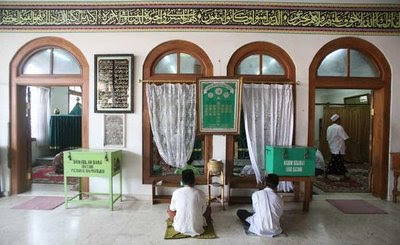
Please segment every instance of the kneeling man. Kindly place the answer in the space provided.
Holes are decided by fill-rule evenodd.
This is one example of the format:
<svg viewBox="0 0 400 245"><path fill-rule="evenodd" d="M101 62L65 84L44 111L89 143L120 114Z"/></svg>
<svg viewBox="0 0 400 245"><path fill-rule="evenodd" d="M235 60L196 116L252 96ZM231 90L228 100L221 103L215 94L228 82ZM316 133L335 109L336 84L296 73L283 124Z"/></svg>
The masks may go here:
<svg viewBox="0 0 400 245"><path fill-rule="evenodd" d="M193 172L191 169L187 169L182 172L182 179L183 187L174 191L172 196L171 203L167 212L169 216L173 221L173 226L176 231L186 235L195 236L204 233L204 229L207 225L206 218L209 219L210 215L210 208L207 208L207 201L204 192L195 188L194 189L195 181L195 177Z"/></svg>
<svg viewBox="0 0 400 245"><path fill-rule="evenodd" d="M249 226L249 231L259 236L272 237L276 236L282 233L282 230L280 226L280 218L283 213L283 201L281 197L276 193L276 189L279 183L279 177L274 174L269 174L266 178L266 188L262 190L253 193L252 197L252 201L253 209L254 213L251 213L246 210L239 209L236 213L243 224Z"/></svg>

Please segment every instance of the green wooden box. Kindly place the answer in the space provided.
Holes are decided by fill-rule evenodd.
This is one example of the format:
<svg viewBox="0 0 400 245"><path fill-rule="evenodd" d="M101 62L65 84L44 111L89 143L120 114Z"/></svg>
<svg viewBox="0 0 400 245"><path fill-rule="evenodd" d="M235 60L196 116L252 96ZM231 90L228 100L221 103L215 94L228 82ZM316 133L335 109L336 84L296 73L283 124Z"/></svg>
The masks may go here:
<svg viewBox="0 0 400 245"><path fill-rule="evenodd" d="M115 175L119 173L121 169L122 151L120 150L115 150L101 149L97 150L91 149L77 149L73 150L64 152L64 175L68 176L79 177L110 177Z"/></svg>
<svg viewBox="0 0 400 245"><path fill-rule="evenodd" d="M114 204L119 198L122 202L122 171L121 167L122 157L122 150L98 149L76 149L74 150L66 151L63 153L64 165L64 185L65 207L67 208L70 203L102 205L108 205L111 211ZM109 184L108 192L104 193L82 192L82 177L107 177ZM67 179L69 177L78 177L80 180L79 193L69 198L68 192ZM108 195L108 199L92 200L90 199L82 200L82 194L92 195ZM113 189L113 177L119 174L119 194L114 194Z"/></svg>
<svg viewBox="0 0 400 245"><path fill-rule="evenodd" d="M266 173L273 173L279 176L315 176L315 155L316 151L315 148L310 147L296 146L265 146L265 155Z"/></svg>

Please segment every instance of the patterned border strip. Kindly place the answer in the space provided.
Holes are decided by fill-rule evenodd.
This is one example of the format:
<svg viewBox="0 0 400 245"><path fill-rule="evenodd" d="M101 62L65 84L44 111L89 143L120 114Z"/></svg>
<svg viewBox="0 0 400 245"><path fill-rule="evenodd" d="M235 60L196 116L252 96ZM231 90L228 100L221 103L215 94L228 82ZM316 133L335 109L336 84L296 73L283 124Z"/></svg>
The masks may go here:
<svg viewBox="0 0 400 245"><path fill-rule="evenodd" d="M76 3L38 4L14 4L6 3L0 4L0 31L16 32L41 30L50 31L96 31L135 30L140 31L149 30L191 30L204 31L214 30L243 31L281 32L336 33L346 33L353 32L364 34L381 34L400 35L400 5L363 5L355 6L351 5L296 4L292 5L286 4L190 4L175 3L145 4L140 3L124 4L80 4Z"/></svg>

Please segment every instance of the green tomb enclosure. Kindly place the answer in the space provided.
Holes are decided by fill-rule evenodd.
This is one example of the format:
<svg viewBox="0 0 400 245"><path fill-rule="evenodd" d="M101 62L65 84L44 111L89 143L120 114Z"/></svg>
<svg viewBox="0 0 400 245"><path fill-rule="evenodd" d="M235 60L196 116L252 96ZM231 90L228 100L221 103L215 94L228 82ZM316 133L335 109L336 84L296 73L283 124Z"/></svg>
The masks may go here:
<svg viewBox="0 0 400 245"><path fill-rule="evenodd" d="M101 149L97 150L93 149L74 149L76 150L64 151L64 185L65 205L66 209L70 203L101 205L109 206L110 210L113 210L113 205L119 198L122 202L122 170L121 166L122 158L122 150ZM109 188L108 193L102 193L82 192L82 185L81 177L104 177L108 179L109 183ZM67 177L79 177L79 194L72 197L68 197ZM88 199L82 200L82 194L95 195L108 195L108 200L92 200ZM113 194L113 177L119 174L119 194Z"/></svg>
<svg viewBox="0 0 400 245"><path fill-rule="evenodd" d="M266 173L273 173L279 176L315 176L315 155L316 151L315 148L310 147L296 146L270 146L268 144L265 148L265 155Z"/></svg>

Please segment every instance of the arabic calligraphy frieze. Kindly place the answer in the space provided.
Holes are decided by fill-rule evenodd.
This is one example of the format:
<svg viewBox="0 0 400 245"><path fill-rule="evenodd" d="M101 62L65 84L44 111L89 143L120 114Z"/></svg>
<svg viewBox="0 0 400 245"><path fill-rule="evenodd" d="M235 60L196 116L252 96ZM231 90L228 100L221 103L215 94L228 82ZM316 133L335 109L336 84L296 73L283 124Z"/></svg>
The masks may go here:
<svg viewBox="0 0 400 245"><path fill-rule="evenodd" d="M214 29L222 28L279 29L302 30L306 29L313 30L324 30L329 31L333 29L358 31L379 32L391 32L400 33L400 5L396 8L379 10L379 8L363 9L350 8L346 9L317 9L313 8L309 10L303 8L299 9L255 8L231 8L227 7L221 8L188 6L184 8L131 7L117 8L100 8L95 6L78 9L67 8L63 9L54 7L50 8L16 8L4 7L0 6L0 29L14 30L40 27L51 29L63 28L82 29L89 27L105 29L117 29L122 27L130 29L141 28L155 28L159 27L175 29L186 28L205 28Z"/></svg>

